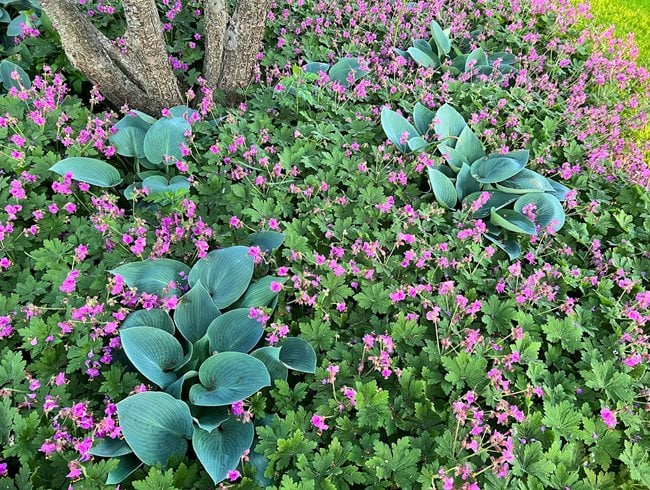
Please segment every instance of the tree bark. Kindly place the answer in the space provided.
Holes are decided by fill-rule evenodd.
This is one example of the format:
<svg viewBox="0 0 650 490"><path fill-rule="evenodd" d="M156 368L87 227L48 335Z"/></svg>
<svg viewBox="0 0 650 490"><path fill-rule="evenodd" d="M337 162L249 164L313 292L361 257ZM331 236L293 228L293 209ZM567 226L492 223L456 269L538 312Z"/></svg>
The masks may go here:
<svg viewBox="0 0 650 490"><path fill-rule="evenodd" d="M87 17L78 10L75 0L41 0L40 4L51 20L54 27L59 33L64 50L73 65L99 87L100 92L110 101L117 105L127 104L132 108L136 108L157 116L163 108L181 104L182 96L167 57L167 51L162 32L162 26L154 0L122 0L127 24L125 36L127 52L123 53L89 21Z"/></svg>
<svg viewBox="0 0 650 490"><path fill-rule="evenodd" d="M227 99L232 100L238 90L246 88L251 82L257 54L262 42L266 18L271 6L272 0L238 0L231 16L227 13L226 0L206 0L206 52L204 62L204 72L207 83L213 88L223 90L226 94Z"/></svg>

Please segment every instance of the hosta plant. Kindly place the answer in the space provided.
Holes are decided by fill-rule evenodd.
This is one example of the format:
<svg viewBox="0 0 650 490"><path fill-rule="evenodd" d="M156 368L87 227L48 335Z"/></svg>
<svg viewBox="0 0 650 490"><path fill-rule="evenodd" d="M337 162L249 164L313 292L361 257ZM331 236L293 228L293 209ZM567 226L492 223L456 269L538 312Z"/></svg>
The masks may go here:
<svg viewBox="0 0 650 490"><path fill-rule="evenodd" d="M414 125L398 113L386 108L382 110L381 121L386 137L404 153L428 151L433 148L446 158L447 164L429 167L428 176L435 198L442 207L449 209L454 209L464 204L470 206L473 218L489 218L489 224L484 236L505 251L513 260L520 255L520 248L517 242L509 237L510 233L535 235L548 229L556 233L565 223L565 214L561 202L570 189L526 167L529 159L529 150L521 150L504 153L486 154L484 147L460 113L446 103L435 112L418 103L415 107L413 115Z"/></svg>
<svg viewBox="0 0 650 490"><path fill-rule="evenodd" d="M177 106L170 109L167 117L156 119L142 112L133 110L114 125L115 132L110 136L109 141L115 148L116 154L133 159L136 173L141 180L132 183L123 191L126 199L133 199L137 192L146 189L150 200L171 200L185 195L190 187L189 181L182 175L174 175L176 162L183 158L182 148L188 146L187 135L191 130L190 120L196 111L185 106ZM118 169L114 166L98 159L82 157L70 157L60 161L49 169L63 176L71 172L73 180L91 184L101 187L113 187L119 185L123 180Z"/></svg>
<svg viewBox="0 0 650 490"><path fill-rule="evenodd" d="M395 52L406 59L411 59L421 66L437 68L443 65L446 57L449 57L453 46L449 37L450 29L444 29L433 19L430 25L431 36L428 41L424 39L416 39L412 41L412 46L405 50L393 48ZM462 54L459 49L453 48L458 54L452 61L451 70L453 74L466 73L476 70L479 75L491 75L497 70L501 75L509 73L515 69L511 66L515 62L515 58L512 54L505 52L499 52L488 55L481 47L477 48L468 53Z"/></svg>
<svg viewBox="0 0 650 490"><path fill-rule="evenodd" d="M351 80L357 81L367 75L368 71L362 68L357 58L345 57L340 59L333 65L322 62L309 62L304 66L304 70L309 73L317 74L320 72L326 72L331 81L337 82L347 89Z"/></svg>
<svg viewBox="0 0 650 490"><path fill-rule="evenodd" d="M276 346L259 346L265 330L256 315L260 308L274 308L282 278L265 276L253 281L254 259L246 246L235 246L211 252L192 267L171 259L148 260L123 265L112 271L128 285L146 293L166 296L178 294L188 289L180 298L172 316L164 309L139 310L130 314L122 324L120 336L124 351L133 366L161 390L140 392L116 403L124 440L105 439L94 445L93 455L119 458L119 465L108 477L108 484L119 483L141 465L167 464L169 457L186 455L190 443L194 453L216 484L226 478L228 471L236 469L243 453L251 447L254 434L254 422L241 420L230 406L248 398L277 379L286 380L289 369L313 373L316 367L316 355L310 344L298 338L286 337ZM266 232L253 235L250 241L266 251L279 245L284 237L280 233Z"/></svg>

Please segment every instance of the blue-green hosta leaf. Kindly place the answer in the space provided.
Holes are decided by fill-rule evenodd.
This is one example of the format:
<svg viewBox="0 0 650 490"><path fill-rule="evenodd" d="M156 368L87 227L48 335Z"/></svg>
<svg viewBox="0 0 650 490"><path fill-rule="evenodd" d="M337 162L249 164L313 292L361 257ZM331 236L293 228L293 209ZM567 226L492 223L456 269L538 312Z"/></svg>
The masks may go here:
<svg viewBox="0 0 650 490"><path fill-rule="evenodd" d="M414 152L420 152L424 150L429 146L428 142L418 135L417 137L409 139L407 143L410 150Z"/></svg>
<svg viewBox="0 0 650 490"><path fill-rule="evenodd" d="M522 214L516 211L508 209L504 209L497 211L492 208L491 215L491 222L495 225L499 226L509 231L526 234L533 235L536 233L536 228L535 223Z"/></svg>
<svg viewBox="0 0 650 490"><path fill-rule="evenodd" d="M144 139L146 134L146 130L135 126L127 126L119 129L109 137L109 141L115 148L116 152L120 155L128 157L145 158L144 147ZM130 117L133 119L141 121L138 117Z"/></svg>
<svg viewBox="0 0 650 490"><path fill-rule="evenodd" d="M137 187L145 188L148 189L150 195L162 194L167 192L171 193L175 193L180 190L189 190L191 185L185 176L176 176L168 181L163 175L153 175L145 178L141 184Z"/></svg>
<svg viewBox="0 0 650 490"><path fill-rule="evenodd" d="M468 164L463 163L462 167L459 172L457 177L455 186L459 201L461 201L467 196L476 192L480 191L482 185L472 177L470 172L470 168Z"/></svg>
<svg viewBox="0 0 650 490"><path fill-rule="evenodd" d="M174 320L178 329L183 337L192 343L196 342L206 334L208 327L212 321L220 315L220 311L215 305L210 294L199 280L181 299L174 313Z"/></svg>
<svg viewBox="0 0 650 490"><path fill-rule="evenodd" d="M474 68L488 65L487 55L485 53L482 48L478 48L469 53L465 63L464 71L469 71L471 62L475 61Z"/></svg>
<svg viewBox="0 0 650 490"><path fill-rule="evenodd" d="M198 406L225 406L247 398L262 388L270 385L270 377L264 363L253 357L239 352L220 352L207 359L199 368L199 377L202 384L192 386L189 395L191 403Z"/></svg>
<svg viewBox="0 0 650 490"><path fill-rule="evenodd" d="M452 67L460 73L465 71L465 66L467 59L469 55L467 54L463 54L454 58L453 62L452 63Z"/></svg>
<svg viewBox="0 0 650 490"><path fill-rule="evenodd" d="M557 181L547 178L547 180L550 184L553 189L551 193L553 195L560 201L565 201L568 193L572 190L570 189Z"/></svg>
<svg viewBox="0 0 650 490"><path fill-rule="evenodd" d="M294 337L288 337L283 340L280 346L279 359L287 368L297 371L308 373L315 373L316 365L316 354L312 346L307 342L302 339Z"/></svg>
<svg viewBox="0 0 650 490"><path fill-rule="evenodd" d="M489 193L490 197L486 203L482 206L473 214L473 218L483 218L489 216L492 208L498 210L515 201L519 197L516 195L492 190L490 191L485 191ZM462 203L469 205L477 199L478 199L483 192L475 192L465 197Z"/></svg>
<svg viewBox="0 0 650 490"><path fill-rule="evenodd" d="M174 336L160 329L149 327L131 327L120 331L120 338L124 351L131 362L146 378L164 389L172 383L177 380L177 376L173 371L179 367L185 360L183 348Z"/></svg>
<svg viewBox="0 0 650 490"><path fill-rule="evenodd" d="M260 231L248 235L247 240L251 246L258 246L264 252L270 252L280 247L284 241L285 235L282 233L274 231Z"/></svg>
<svg viewBox="0 0 650 490"><path fill-rule="evenodd" d="M440 154L444 157L448 164L455 172L459 172L463 165L464 164L469 164L464 154L454 148L451 147L444 144L439 144L437 147Z"/></svg>
<svg viewBox="0 0 650 490"><path fill-rule="evenodd" d="M144 141L144 150L147 160L155 164L166 163L164 164L171 165L182 158L180 145L187 143L185 133L191 130L191 125L183 117L173 117L171 118L164 118L155 122L147 132ZM172 157L166 160L166 156Z"/></svg>
<svg viewBox="0 0 650 490"><path fill-rule="evenodd" d="M130 313L122 323L120 327L122 329L138 326L144 326L156 328L163 330L173 335L175 331L174 323L169 315L165 310L159 309L153 309L149 310L137 310Z"/></svg>
<svg viewBox="0 0 650 490"><path fill-rule="evenodd" d="M501 65L512 65L515 61L515 55L505 52L497 52L488 56L488 64L492 65L497 59L501 59Z"/></svg>
<svg viewBox="0 0 650 490"><path fill-rule="evenodd" d="M133 452L124 439L117 438L113 439L106 437L105 438L97 439L93 442L93 446L90 450L89 453L95 456L111 458L133 453Z"/></svg>
<svg viewBox="0 0 650 490"><path fill-rule="evenodd" d="M7 37L16 37L21 35L22 31L21 23L31 25L28 17L24 13L20 13L20 14L13 18L7 27L5 32Z"/></svg>
<svg viewBox="0 0 650 490"><path fill-rule="evenodd" d="M381 114L381 124L384 131L389 140L399 148L401 152L408 153L408 145L404 143L401 143L402 137L406 132L407 136L406 141L416 137L420 136L416 128L402 116L396 112L387 108L383 108Z"/></svg>
<svg viewBox="0 0 650 490"><path fill-rule="evenodd" d="M547 180L547 179L538 173L525 168L512 177L496 184L496 188L504 192L519 194L523 194L539 192L552 192L553 188Z"/></svg>
<svg viewBox="0 0 650 490"><path fill-rule="evenodd" d="M474 178L481 183L497 183L503 181L512 177L521 171L525 165L514 159L505 157L484 157L471 164L471 173Z"/></svg>
<svg viewBox="0 0 650 490"><path fill-rule="evenodd" d="M421 135L426 135L429 131L433 129L432 124L435 116L435 112L431 110L422 104L418 102L414 108L413 114L413 118L415 126Z"/></svg>
<svg viewBox="0 0 650 490"><path fill-rule="evenodd" d="M517 161L522 167L526 166L529 160L530 154L529 150L518 150L503 154L493 154L489 155L489 158L493 158L502 157L509 158Z"/></svg>
<svg viewBox="0 0 650 490"><path fill-rule="evenodd" d="M147 125L147 129L153 125L157 120L157 119L141 111L132 109L128 112L134 114L140 119Z"/></svg>
<svg viewBox="0 0 650 490"><path fill-rule="evenodd" d="M197 110L190 108L184 105L179 105L171 108L169 110L172 117L179 117L188 120L192 117L193 114L198 114Z"/></svg>
<svg viewBox="0 0 650 490"><path fill-rule="evenodd" d="M117 457L119 462L116 468L109 472L106 481L106 485L117 485L138 469L143 463L133 454Z"/></svg>
<svg viewBox="0 0 650 490"><path fill-rule="evenodd" d="M236 306L239 308L262 307L269 306L274 300L278 296L278 292L276 292L271 289L271 285L276 282L282 285L286 282L286 278L270 276L265 276L252 283L242 298L236 302Z"/></svg>
<svg viewBox="0 0 650 490"><path fill-rule="evenodd" d="M317 74L322 71L323 72L327 73L330 67L330 64L321 62L309 62L304 66L304 70L308 73L312 73Z"/></svg>
<svg viewBox="0 0 650 490"><path fill-rule="evenodd" d="M393 50L396 53L400 56L406 59L406 60L410 59L410 56L406 50L402 50L394 47Z"/></svg>
<svg viewBox="0 0 650 490"><path fill-rule="evenodd" d="M200 428L206 431L210 432L218 427L230 417L230 415L227 408L223 407L193 407L192 411L195 421Z"/></svg>
<svg viewBox="0 0 650 490"><path fill-rule="evenodd" d="M288 368L280 360L279 354L281 349L278 347L266 346L255 350L250 355L258 359L264 363L270 375L272 382L276 379L286 380L288 376Z"/></svg>
<svg viewBox="0 0 650 490"><path fill-rule="evenodd" d="M253 275L254 259L249 253L249 248L244 246L234 246L210 252L207 256L196 263L188 275L190 287L200 281L209 292L217 308L223 310L237 301L247 290Z"/></svg>
<svg viewBox="0 0 650 490"><path fill-rule="evenodd" d="M521 212L525 206L531 203L535 205L535 223L541 226L543 232L550 224L555 233L562 228L565 222L565 213L561 203L556 197L548 193L532 193L521 196L515 203L514 208L515 211Z"/></svg>
<svg viewBox="0 0 650 490"><path fill-rule="evenodd" d="M503 241L501 241L487 234L484 235L484 236L502 250L508 254L510 260L514 260L518 258L521 253L521 249L519 245L516 241L511 239Z"/></svg>
<svg viewBox="0 0 650 490"><path fill-rule="evenodd" d="M11 21L11 17L9 13L4 8L0 8L0 23L8 23Z"/></svg>
<svg viewBox="0 0 650 490"><path fill-rule="evenodd" d="M74 180L86 183L100 187L114 187L123 181L117 169L111 165L98 159L82 157L70 157L60 161L48 169L64 177L68 173L72 174Z"/></svg>
<svg viewBox="0 0 650 490"><path fill-rule="evenodd" d="M430 24L430 31L432 38L433 43L436 45L438 51L438 55L441 59L445 55L449 53L451 49L451 45L450 40L448 36L443 30L439 24L433 19Z"/></svg>
<svg viewBox="0 0 650 490"><path fill-rule="evenodd" d="M192 444L197 457L216 485L227 477L228 472L236 468L244 451L248 450L253 442L254 432L253 424L249 422L243 423L232 416L217 429L209 432L199 428L195 429L192 440Z"/></svg>
<svg viewBox="0 0 650 490"><path fill-rule="evenodd" d="M457 202L457 195L455 187L451 179L435 168L433 167L428 167L427 170L430 184L432 188L435 197L441 206L449 209L454 208Z"/></svg>
<svg viewBox="0 0 650 490"><path fill-rule="evenodd" d="M429 68L436 68L441 65L437 57L434 58L429 54L415 47L410 47L407 51L413 60L418 64L424 67Z"/></svg>
<svg viewBox="0 0 650 490"><path fill-rule="evenodd" d="M347 79L350 71L354 71L354 80L357 81L366 75L368 71L362 69L357 59L358 58L349 58L341 59L331 67L328 74L331 80L339 82L342 86L347 88L350 85Z"/></svg>
<svg viewBox="0 0 650 490"><path fill-rule="evenodd" d="M136 288L141 292L163 296L180 295L180 286L184 285L187 275L189 271L189 267L181 262L170 259L163 258L154 260L150 259L139 262L131 262L120 266L110 271L112 274L121 276L130 288ZM176 285L169 286L172 282Z"/></svg>
<svg viewBox="0 0 650 490"><path fill-rule="evenodd" d="M485 156L485 152L481 143L473 131L466 125L461 133L455 147L456 150L460 152L464 156L467 163L471 163Z"/></svg>
<svg viewBox="0 0 650 490"><path fill-rule="evenodd" d="M171 395L177 399L182 399L182 394L184 386L186 381L196 378L198 376L198 372L193 370L189 370L171 384L165 388L165 392Z"/></svg>
<svg viewBox="0 0 650 490"><path fill-rule="evenodd" d="M437 54L433 51L431 46L427 40L423 39L414 39L412 43L414 47L418 49L433 59L439 61Z"/></svg>
<svg viewBox="0 0 650 490"><path fill-rule="evenodd" d="M437 110L434 118L437 122L434 126L435 132L444 140L444 144L453 148L455 148L457 138L458 138L463 130L466 126L466 122L460 113L458 113L452 106L445 104Z"/></svg>
<svg viewBox="0 0 650 490"><path fill-rule="evenodd" d="M213 320L207 330L207 336L209 340L210 352L219 352L234 351L246 353L252 349L260 340L264 332L263 326L255 319L250 317L250 308L238 308L227 312Z"/></svg>
<svg viewBox="0 0 650 490"><path fill-rule="evenodd" d="M132 395L117 403L117 411L122 432L128 444L139 459L147 465L166 464L171 455L184 456L187 450L187 440L192 437L193 429L192 419L188 405L166 393L149 391Z"/></svg>
<svg viewBox="0 0 650 490"><path fill-rule="evenodd" d="M0 78L2 81L4 87L8 92L13 87L19 90L22 88L29 89L31 88L31 82L29 77L25 71L18 65L6 59L0 62ZM12 78L12 74L15 70L18 74L19 80L15 80Z"/></svg>

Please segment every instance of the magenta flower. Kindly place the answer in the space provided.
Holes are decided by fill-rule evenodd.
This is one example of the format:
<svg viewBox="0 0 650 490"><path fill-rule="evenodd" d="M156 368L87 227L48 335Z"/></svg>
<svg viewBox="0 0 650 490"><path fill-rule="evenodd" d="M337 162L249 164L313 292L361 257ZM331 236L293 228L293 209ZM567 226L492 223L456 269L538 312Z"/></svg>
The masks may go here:
<svg viewBox="0 0 650 490"><path fill-rule="evenodd" d="M318 428L318 432L319 436L323 431L329 429L329 427L325 422L325 417L322 416L317 414L314 414L311 419L311 423L317 430Z"/></svg>
<svg viewBox="0 0 650 490"><path fill-rule="evenodd" d="M601 409L600 414L601 418L605 424L608 428L612 429L616 426L617 422L616 414L607 407Z"/></svg>

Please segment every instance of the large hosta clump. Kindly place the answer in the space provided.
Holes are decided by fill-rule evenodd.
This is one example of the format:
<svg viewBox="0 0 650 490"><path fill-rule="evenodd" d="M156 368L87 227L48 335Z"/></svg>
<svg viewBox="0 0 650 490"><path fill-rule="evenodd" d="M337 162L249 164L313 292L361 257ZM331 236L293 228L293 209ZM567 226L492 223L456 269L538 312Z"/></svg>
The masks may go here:
<svg viewBox="0 0 650 490"><path fill-rule="evenodd" d="M101 440L92 450L94 455L119 458L119 466L109 475L108 484L119 483L141 465L166 464L170 456L185 456L190 444L197 457L216 484L226 478L228 471L236 468L242 455L253 444L254 422L244 422L231 413L230 406L251 396L277 379L287 379L288 370L315 373L316 357L313 348L300 338L286 338L277 346L258 346L264 333L263 325L251 315L251 308L274 308L277 302L277 285L284 282L283 278L267 276L254 280L254 260L246 246L234 246L212 252L191 267L171 259L151 260L126 264L112 271L123 278L127 285L151 294L170 295L190 287L181 298L172 317L163 309L140 310L130 313L121 326L120 336L125 354L136 369L161 390L138 393L116 403L124 440ZM253 243L275 249L281 242L284 236L271 231L252 236Z"/></svg>
<svg viewBox="0 0 650 490"><path fill-rule="evenodd" d="M115 124L114 131L109 138L109 142L114 146L117 154L132 159L139 181L133 182L124 189L123 193L127 199L133 199L137 191L147 189L147 197L163 202L186 195L190 188L190 183L184 175L175 175L174 163L183 158L182 148L189 146L187 135L191 132L190 120L197 114L196 110L183 106L177 106L170 109L168 116L157 119L139 111L132 110ZM68 157L56 163L50 170L63 176L71 173L73 180L101 187L114 187L122 183L123 179L116 167L99 159L84 157Z"/></svg>
<svg viewBox="0 0 650 490"><path fill-rule="evenodd" d="M428 168L429 180L435 197L441 206L452 209L478 202L480 206L475 205L472 214L474 218L489 218L488 229L484 236L508 253L512 260L520 255L520 245L510 236L514 234L535 235L546 230L557 231L564 225L565 215L561 202L569 191L567 187L525 167L529 160L529 150L520 150L502 154L486 154L484 147L460 113L446 103L434 112L419 103L415 106L413 117L414 125L398 113L386 108L382 109L381 122L386 136L404 153L430 151L436 151L445 157L447 164Z"/></svg>

